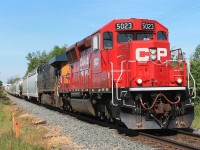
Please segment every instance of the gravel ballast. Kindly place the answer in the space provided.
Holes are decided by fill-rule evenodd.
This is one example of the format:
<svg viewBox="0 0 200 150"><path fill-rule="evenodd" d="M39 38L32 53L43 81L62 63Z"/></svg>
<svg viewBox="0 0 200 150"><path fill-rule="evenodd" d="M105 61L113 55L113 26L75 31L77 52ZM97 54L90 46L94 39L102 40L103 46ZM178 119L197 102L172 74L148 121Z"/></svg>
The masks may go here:
<svg viewBox="0 0 200 150"><path fill-rule="evenodd" d="M200 129L192 129L194 130L193 133L198 134L200 134Z"/></svg>
<svg viewBox="0 0 200 150"><path fill-rule="evenodd" d="M63 133L62 133L64 136L71 137L77 145L80 145L81 149L85 150L89 149L94 150L131 150L135 149L138 150L149 149L153 149L150 147L142 144L142 143L131 141L127 139L126 139L115 130L104 127L98 125L92 124L79 120L78 119L56 111L50 110L46 108L42 107L26 101L22 99L15 98L10 96L10 99L14 102L20 107L25 110L29 113L35 115L40 118L45 120L47 124L51 125L55 125L59 126L63 128Z"/></svg>

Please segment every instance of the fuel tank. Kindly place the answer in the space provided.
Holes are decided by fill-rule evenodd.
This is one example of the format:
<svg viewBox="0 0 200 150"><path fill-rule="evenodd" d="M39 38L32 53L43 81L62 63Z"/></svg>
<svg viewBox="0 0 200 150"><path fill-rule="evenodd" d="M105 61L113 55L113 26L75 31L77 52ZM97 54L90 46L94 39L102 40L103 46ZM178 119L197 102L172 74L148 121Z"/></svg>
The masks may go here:
<svg viewBox="0 0 200 150"><path fill-rule="evenodd" d="M74 98L70 99L70 102L73 109L79 112L90 115L95 116L95 112L94 110L91 102L90 99L83 99Z"/></svg>

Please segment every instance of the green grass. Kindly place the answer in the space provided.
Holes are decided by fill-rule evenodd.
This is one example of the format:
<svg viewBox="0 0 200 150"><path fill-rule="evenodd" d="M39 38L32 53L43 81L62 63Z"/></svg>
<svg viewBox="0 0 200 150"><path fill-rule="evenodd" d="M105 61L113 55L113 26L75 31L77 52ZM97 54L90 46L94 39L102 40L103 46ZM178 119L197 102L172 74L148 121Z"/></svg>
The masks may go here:
<svg viewBox="0 0 200 150"><path fill-rule="evenodd" d="M5 98L6 96L6 95L3 91L1 86L0 89L0 98Z"/></svg>
<svg viewBox="0 0 200 150"><path fill-rule="evenodd" d="M0 150L5 150L9 149L10 150L45 150L46 148L45 144L42 145L44 146L38 146L39 144L33 140L33 138L37 139L41 139L36 136L41 136L41 132L42 134L44 133L39 131L35 128L32 128L28 135L26 130L25 132L24 129L30 128L31 123L26 120L17 120L21 122L20 137L18 138L16 138L12 128L12 106L9 100L6 100L0 99ZM20 114L20 112L16 112L16 116L18 114ZM34 134L32 134L36 132L39 135ZM28 137L31 133L32 137ZM28 139L28 142L25 140Z"/></svg>
<svg viewBox="0 0 200 150"><path fill-rule="evenodd" d="M192 128L200 129L200 102L198 101L194 101L195 104L194 109L194 116L195 114L194 120L192 126Z"/></svg>
<svg viewBox="0 0 200 150"><path fill-rule="evenodd" d="M20 139L16 139L14 134L11 129L10 132L4 133L6 134L1 135L0 144L0 149L5 150L9 149L14 150L42 150L45 148L41 148L30 144L24 141L22 140L24 139L18 138Z"/></svg>

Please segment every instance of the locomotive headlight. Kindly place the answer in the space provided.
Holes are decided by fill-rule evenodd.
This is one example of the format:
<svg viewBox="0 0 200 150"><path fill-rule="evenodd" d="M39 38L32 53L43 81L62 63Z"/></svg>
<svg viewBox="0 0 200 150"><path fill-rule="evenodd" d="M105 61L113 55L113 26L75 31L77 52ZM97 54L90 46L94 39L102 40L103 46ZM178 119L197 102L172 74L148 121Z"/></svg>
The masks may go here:
<svg viewBox="0 0 200 150"><path fill-rule="evenodd" d="M178 78L177 81L178 84L181 84L183 82L181 78Z"/></svg>
<svg viewBox="0 0 200 150"><path fill-rule="evenodd" d="M153 61L157 59L157 50L154 48L150 48L149 52L150 50L150 60L154 60Z"/></svg>
<svg viewBox="0 0 200 150"><path fill-rule="evenodd" d="M152 55L156 55L156 49L150 49L151 56Z"/></svg>
<svg viewBox="0 0 200 150"><path fill-rule="evenodd" d="M152 60L156 60L157 56L155 55L150 55L150 59Z"/></svg>
<svg viewBox="0 0 200 150"><path fill-rule="evenodd" d="M141 81L143 80L139 78L136 80L137 84L141 85L143 81Z"/></svg>

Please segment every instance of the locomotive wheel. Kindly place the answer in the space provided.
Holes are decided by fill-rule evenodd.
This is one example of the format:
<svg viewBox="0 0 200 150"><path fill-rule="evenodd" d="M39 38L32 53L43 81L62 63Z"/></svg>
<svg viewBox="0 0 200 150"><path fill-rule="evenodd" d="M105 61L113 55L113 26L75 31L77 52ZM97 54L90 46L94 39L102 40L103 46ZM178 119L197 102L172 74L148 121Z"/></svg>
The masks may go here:
<svg viewBox="0 0 200 150"><path fill-rule="evenodd" d="M109 115L107 116L106 117L106 123L112 123L113 121L112 117Z"/></svg>
<svg viewBox="0 0 200 150"><path fill-rule="evenodd" d="M60 98L63 104L62 106L61 106L64 111L67 111L67 106L63 98L62 97Z"/></svg>
<svg viewBox="0 0 200 150"><path fill-rule="evenodd" d="M97 117L101 120L105 120L104 119L102 112L99 111L97 115L99 116Z"/></svg>

